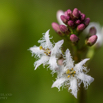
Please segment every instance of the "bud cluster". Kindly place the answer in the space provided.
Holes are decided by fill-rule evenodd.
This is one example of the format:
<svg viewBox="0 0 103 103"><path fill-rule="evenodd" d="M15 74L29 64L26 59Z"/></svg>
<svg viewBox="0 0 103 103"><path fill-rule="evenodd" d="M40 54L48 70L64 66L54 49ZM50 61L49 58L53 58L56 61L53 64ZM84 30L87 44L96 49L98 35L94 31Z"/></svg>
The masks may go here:
<svg viewBox="0 0 103 103"><path fill-rule="evenodd" d="M54 22L52 24L53 29L61 36L69 35L66 37L70 37L69 38L72 43L77 43L79 40L79 34L88 26L90 22L90 18L86 18L86 15L76 8L74 8L73 11L69 9L68 10L64 12L60 10L57 12L57 16L59 16L59 17L62 22L62 25L60 21L60 25ZM90 35L89 34L88 39L86 39L86 45L92 46L96 41L97 40L97 36L95 35L96 33L96 29L93 27L92 27L89 32L91 33L89 33ZM92 42L91 40L92 38ZM94 35L96 36L93 36ZM91 37L92 36L94 37Z"/></svg>
<svg viewBox="0 0 103 103"><path fill-rule="evenodd" d="M86 25L87 27L90 21L90 18L86 18L86 15L82 13L81 14L81 10L80 12L77 8L73 8L75 9L72 11L69 9L63 13L65 14L60 16L62 17L60 17L63 22L64 23L68 26L70 26L72 28L76 28L77 31L81 31L85 29Z"/></svg>

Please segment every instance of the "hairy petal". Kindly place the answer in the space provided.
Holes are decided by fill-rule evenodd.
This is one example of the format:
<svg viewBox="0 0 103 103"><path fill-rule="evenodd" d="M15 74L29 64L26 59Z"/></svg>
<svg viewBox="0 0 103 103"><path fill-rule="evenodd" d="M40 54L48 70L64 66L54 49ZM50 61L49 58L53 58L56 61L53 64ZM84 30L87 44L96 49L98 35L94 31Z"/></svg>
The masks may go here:
<svg viewBox="0 0 103 103"><path fill-rule="evenodd" d="M63 61L66 63L67 68L69 68L70 69L74 67L74 61L72 59L69 49L67 49L65 53L65 57L66 55L65 59L67 60Z"/></svg>
<svg viewBox="0 0 103 103"><path fill-rule="evenodd" d="M94 78L86 74L82 73L81 73L76 77L78 78L82 81L83 81L85 89L86 87L87 89L89 84L90 85L94 80Z"/></svg>
<svg viewBox="0 0 103 103"><path fill-rule="evenodd" d="M80 72L81 71L82 72L84 68L86 71L86 67L82 66L90 59L88 58L86 59L85 59L75 65L74 70L76 70L76 72Z"/></svg>
<svg viewBox="0 0 103 103"><path fill-rule="evenodd" d="M41 56L39 55L44 54L44 51L42 50L40 50L40 48L36 46L32 47L29 49L31 52L33 57L34 53L35 54L38 56Z"/></svg>
<svg viewBox="0 0 103 103"><path fill-rule="evenodd" d="M66 78L61 78L63 77L59 78L53 83L52 88L55 87L57 87L60 91L60 87L63 86L63 85L66 80Z"/></svg>
<svg viewBox="0 0 103 103"><path fill-rule="evenodd" d="M78 92L77 82L76 78L72 78L71 80L70 78L70 85L69 90L71 90L71 92L75 97L76 99L77 97L77 90Z"/></svg>
<svg viewBox="0 0 103 103"><path fill-rule="evenodd" d="M55 71L56 68L58 68L57 62L57 58L55 56L51 56L49 60L50 68L51 70Z"/></svg>
<svg viewBox="0 0 103 103"><path fill-rule="evenodd" d="M54 47L51 51L51 55L54 55L52 54L56 55L57 53L61 53L61 50L60 49L62 45L64 42L64 40L61 40L57 42L57 44L56 42Z"/></svg>
<svg viewBox="0 0 103 103"><path fill-rule="evenodd" d="M34 63L35 69L36 70L38 66L40 66L42 64L44 64L44 66L49 59L49 57L47 56L42 56L39 60Z"/></svg>
<svg viewBox="0 0 103 103"><path fill-rule="evenodd" d="M46 32L42 39L38 41L38 43L42 43L40 44L45 48L52 48L52 43L50 42L49 33L50 30L46 31Z"/></svg>

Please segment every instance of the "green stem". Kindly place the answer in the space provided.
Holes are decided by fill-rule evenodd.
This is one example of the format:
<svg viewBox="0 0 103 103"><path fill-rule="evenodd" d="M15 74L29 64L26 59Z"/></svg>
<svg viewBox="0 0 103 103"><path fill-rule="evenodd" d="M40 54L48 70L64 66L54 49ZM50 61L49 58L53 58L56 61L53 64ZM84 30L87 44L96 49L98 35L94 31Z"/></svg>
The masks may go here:
<svg viewBox="0 0 103 103"><path fill-rule="evenodd" d="M86 92L83 87L83 83L82 82L80 89L79 99L78 103L86 103Z"/></svg>

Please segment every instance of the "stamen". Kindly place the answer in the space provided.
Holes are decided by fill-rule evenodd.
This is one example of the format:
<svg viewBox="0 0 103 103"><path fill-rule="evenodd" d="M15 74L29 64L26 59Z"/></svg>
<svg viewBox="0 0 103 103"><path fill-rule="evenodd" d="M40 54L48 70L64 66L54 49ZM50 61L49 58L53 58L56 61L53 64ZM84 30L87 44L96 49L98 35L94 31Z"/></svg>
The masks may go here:
<svg viewBox="0 0 103 103"><path fill-rule="evenodd" d="M42 46L39 47L41 51L43 48Z"/></svg>
<svg viewBox="0 0 103 103"><path fill-rule="evenodd" d="M70 74L70 71L69 68L66 72L66 74Z"/></svg>
<svg viewBox="0 0 103 103"><path fill-rule="evenodd" d="M66 72L68 79L72 74L73 78L74 76L76 72L77 71L72 70L74 69L72 67L69 71L69 68Z"/></svg>
<svg viewBox="0 0 103 103"><path fill-rule="evenodd" d="M70 76L71 75L66 76L69 78Z"/></svg>
<svg viewBox="0 0 103 103"><path fill-rule="evenodd" d="M44 53L48 56L50 56L51 52L49 48L46 49L41 46L40 47L39 46L40 50L44 50Z"/></svg>

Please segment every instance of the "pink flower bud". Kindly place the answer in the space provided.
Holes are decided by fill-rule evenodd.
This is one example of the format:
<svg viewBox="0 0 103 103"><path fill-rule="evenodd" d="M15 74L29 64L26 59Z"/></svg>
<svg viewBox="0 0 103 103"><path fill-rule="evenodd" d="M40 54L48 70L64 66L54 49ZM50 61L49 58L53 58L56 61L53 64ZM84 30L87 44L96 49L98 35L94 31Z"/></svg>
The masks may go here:
<svg viewBox="0 0 103 103"><path fill-rule="evenodd" d="M75 34L71 34L70 39L73 43L79 42L78 41L79 39Z"/></svg>
<svg viewBox="0 0 103 103"><path fill-rule="evenodd" d="M72 12L69 8L67 11L67 15L69 15L69 17L72 13Z"/></svg>
<svg viewBox="0 0 103 103"><path fill-rule="evenodd" d="M80 20L76 20L75 23L77 25L78 25L82 22Z"/></svg>
<svg viewBox="0 0 103 103"><path fill-rule="evenodd" d="M57 61L58 65L61 65L59 66L63 65L63 59L60 59Z"/></svg>
<svg viewBox="0 0 103 103"><path fill-rule="evenodd" d="M97 40L97 35L93 35L87 39L86 42L87 45L90 46L94 45Z"/></svg>
<svg viewBox="0 0 103 103"><path fill-rule="evenodd" d="M68 16L67 11L65 11L64 14L66 16Z"/></svg>
<svg viewBox="0 0 103 103"><path fill-rule="evenodd" d="M58 24L54 22L52 23L52 27L58 34L62 34L61 30L60 29L59 24Z"/></svg>
<svg viewBox="0 0 103 103"><path fill-rule="evenodd" d="M85 25L83 24L81 24L77 26L77 31L81 31L85 29Z"/></svg>
<svg viewBox="0 0 103 103"><path fill-rule="evenodd" d="M74 26L74 22L71 20L69 20L68 23L69 26L72 27Z"/></svg>
<svg viewBox="0 0 103 103"><path fill-rule="evenodd" d="M72 13L75 18L79 18L79 10L76 8L74 8L73 13Z"/></svg>
<svg viewBox="0 0 103 103"><path fill-rule="evenodd" d="M60 17L63 22L66 23L67 23L67 20L65 16L63 15L60 16Z"/></svg>
<svg viewBox="0 0 103 103"><path fill-rule="evenodd" d="M64 25L60 25L59 27L62 32L67 32L68 30L66 26Z"/></svg>
<svg viewBox="0 0 103 103"><path fill-rule="evenodd" d="M70 16L65 16L65 17L67 21L70 20Z"/></svg>
<svg viewBox="0 0 103 103"><path fill-rule="evenodd" d="M82 14L80 10L79 12L80 16Z"/></svg>
<svg viewBox="0 0 103 103"><path fill-rule="evenodd" d="M82 21L85 20L85 16L86 18L85 14L81 13L81 19Z"/></svg>
<svg viewBox="0 0 103 103"><path fill-rule="evenodd" d="M89 30L89 34L92 35L96 35L96 31L97 32L95 27L91 27Z"/></svg>
<svg viewBox="0 0 103 103"><path fill-rule="evenodd" d="M90 22L90 18L86 18L84 21L84 23L87 27L88 26Z"/></svg>

